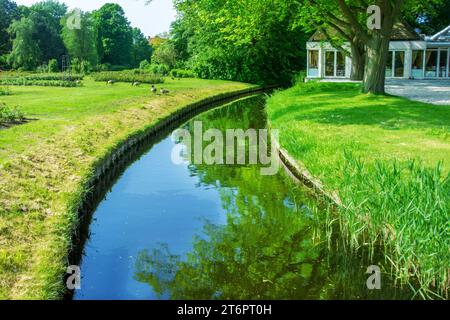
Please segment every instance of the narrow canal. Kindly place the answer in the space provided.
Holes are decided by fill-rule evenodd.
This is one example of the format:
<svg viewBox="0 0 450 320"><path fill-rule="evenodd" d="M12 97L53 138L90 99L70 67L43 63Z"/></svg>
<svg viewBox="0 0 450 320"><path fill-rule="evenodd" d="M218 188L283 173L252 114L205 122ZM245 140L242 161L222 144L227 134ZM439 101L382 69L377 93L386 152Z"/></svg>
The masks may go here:
<svg viewBox="0 0 450 320"><path fill-rule="evenodd" d="M316 201L307 190L294 185L282 170L275 176L261 176L260 167L253 165L212 165L174 164L171 157L176 141L169 135L148 150L125 170L93 212L81 260L81 289L74 292L73 299L295 299L398 298L404 295L384 280L382 290L367 290L365 269L372 264L383 264L384 260L374 261L330 249L322 222L321 211L316 208ZM266 128L263 96L257 96L241 100L201 114L181 127L193 131L193 121L202 121L205 127L223 130L233 128Z"/></svg>

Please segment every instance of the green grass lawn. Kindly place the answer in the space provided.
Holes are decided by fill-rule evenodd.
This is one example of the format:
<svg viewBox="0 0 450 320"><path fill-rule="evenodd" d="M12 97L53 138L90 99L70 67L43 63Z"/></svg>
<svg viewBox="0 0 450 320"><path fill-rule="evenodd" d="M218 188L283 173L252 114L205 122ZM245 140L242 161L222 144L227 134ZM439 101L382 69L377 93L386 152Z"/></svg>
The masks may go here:
<svg viewBox="0 0 450 320"><path fill-rule="evenodd" d="M358 84L308 83L275 94L268 100L268 113L272 128L280 129L280 143L299 163L321 181L328 192L337 192L344 205L338 210L340 226L344 236L355 248L369 244L373 247L383 244L396 275L402 280L411 280L416 291L424 297L436 297L435 293L446 296L449 288L450 242L450 106L440 106L410 101L400 97L367 95L361 94Z"/></svg>
<svg viewBox="0 0 450 320"><path fill-rule="evenodd" d="M247 88L251 85L233 82L192 79L168 80L161 86L171 91L169 95L151 94L149 85L134 87L126 83L117 83L111 86L85 78L83 87L71 88L47 87L11 87L12 95L0 96L0 102L12 107L18 105L28 118L34 119L28 123L0 130L0 299L59 299L63 290L62 276L67 266L67 256L71 243L71 236L77 222L75 209L85 191L83 185L91 175L95 164L129 136L142 131L189 103L224 92L230 92Z"/></svg>

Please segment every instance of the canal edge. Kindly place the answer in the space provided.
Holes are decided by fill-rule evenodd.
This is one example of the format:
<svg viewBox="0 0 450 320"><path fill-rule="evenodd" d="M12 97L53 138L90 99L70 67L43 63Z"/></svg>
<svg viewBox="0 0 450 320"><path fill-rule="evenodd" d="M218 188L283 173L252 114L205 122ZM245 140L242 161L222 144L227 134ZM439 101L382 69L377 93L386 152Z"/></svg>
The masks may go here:
<svg viewBox="0 0 450 320"><path fill-rule="evenodd" d="M132 154L150 140L155 139L175 124L186 121L196 115L234 101L272 90L278 86L252 86L248 88L235 91L217 94L188 104L161 119L156 123L135 131L122 141L115 145L109 152L92 164L91 174L85 177L79 187L79 191L73 200L75 205L67 209L76 216L76 221L70 232L72 239L66 255L69 263L78 261L81 257L82 252L78 252L79 248L76 248L79 241L77 238L82 232L83 224L82 219L91 214L90 210L93 203L92 194L101 179L121 166L123 162L127 162L127 155ZM61 294L60 298L67 299L71 299L72 295L70 291L64 290ZM67 278L67 274L63 275L61 283L65 282Z"/></svg>
<svg viewBox="0 0 450 320"><path fill-rule="evenodd" d="M281 147L280 143L277 139L273 139L274 147L278 160L291 180L298 184L305 186L311 190L318 195L323 197L332 203L331 204L337 207L343 207L343 204L336 190L331 193L326 190L323 184L319 179L312 175L305 165L296 160L290 155L288 151ZM268 125L270 131L271 129L271 124L268 119Z"/></svg>

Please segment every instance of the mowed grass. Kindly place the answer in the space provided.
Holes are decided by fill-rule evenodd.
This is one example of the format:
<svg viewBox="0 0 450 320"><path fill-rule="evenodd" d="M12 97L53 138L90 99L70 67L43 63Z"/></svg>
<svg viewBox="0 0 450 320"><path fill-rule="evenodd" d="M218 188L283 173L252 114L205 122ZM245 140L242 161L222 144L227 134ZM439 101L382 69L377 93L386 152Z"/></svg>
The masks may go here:
<svg viewBox="0 0 450 320"><path fill-rule="evenodd" d="M349 246L358 249L366 245L372 250L380 246L384 248L386 258L392 267L392 272L404 283L409 283L416 293L424 298L448 297L450 265L450 106L440 106L410 101L401 97L364 95L357 84L308 83L277 93L268 100L268 113L272 128L280 129L280 143L299 163L321 181L328 192L337 192L343 204L337 211L337 221L343 237Z"/></svg>
<svg viewBox="0 0 450 320"><path fill-rule="evenodd" d="M76 209L85 191L85 183L92 175L95 165L124 140L154 125L160 120L190 103L213 95L240 90L251 86L243 83L192 79L168 80L161 86L171 91L168 95L150 93L150 85L134 87L127 83L117 83L111 86L87 78L83 82L85 86L76 88L28 87L11 87L12 95L0 97L0 101L10 106L19 106L27 118L32 120L25 124L0 130L0 299L60 299L64 290L62 278L68 265L67 257L71 244L71 236L77 225Z"/></svg>

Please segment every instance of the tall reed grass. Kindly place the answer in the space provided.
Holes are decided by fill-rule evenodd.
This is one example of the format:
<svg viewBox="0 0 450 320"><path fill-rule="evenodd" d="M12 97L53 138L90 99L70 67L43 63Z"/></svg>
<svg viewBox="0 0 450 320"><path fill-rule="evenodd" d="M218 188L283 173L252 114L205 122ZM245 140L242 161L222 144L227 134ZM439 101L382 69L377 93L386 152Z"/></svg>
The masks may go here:
<svg viewBox="0 0 450 320"><path fill-rule="evenodd" d="M405 162L384 162L378 161L370 166L346 152L342 168L343 177L339 193L345 205L337 209L340 232L351 250L356 250L366 245L373 252L378 248L384 248L385 256L392 267L392 272L400 282L409 284L414 291L423 298L448 298L450 261L450 178L444 176L440 164L433 168L426 167L418 161L412 160Z"/></svg>

